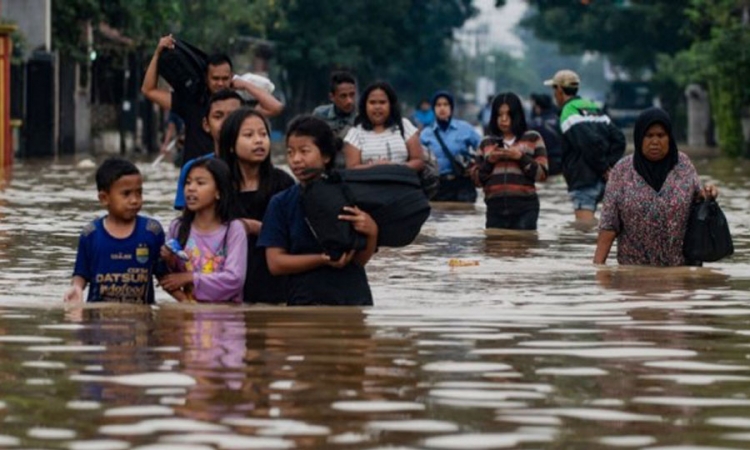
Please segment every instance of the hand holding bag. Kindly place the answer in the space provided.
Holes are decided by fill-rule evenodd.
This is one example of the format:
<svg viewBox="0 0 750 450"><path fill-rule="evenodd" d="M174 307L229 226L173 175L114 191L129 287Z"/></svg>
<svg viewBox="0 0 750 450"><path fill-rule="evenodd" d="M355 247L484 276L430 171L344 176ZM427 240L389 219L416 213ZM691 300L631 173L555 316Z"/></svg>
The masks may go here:
<svg viewBox="0 0 750 450"><path fill-rule="evenodd" d="M733 254L734 250L732 238L725 215L714 198L712 198L707 200L703 200L692 205L688 222L684 241L683 252L688 264L717 261Z"/></svg>

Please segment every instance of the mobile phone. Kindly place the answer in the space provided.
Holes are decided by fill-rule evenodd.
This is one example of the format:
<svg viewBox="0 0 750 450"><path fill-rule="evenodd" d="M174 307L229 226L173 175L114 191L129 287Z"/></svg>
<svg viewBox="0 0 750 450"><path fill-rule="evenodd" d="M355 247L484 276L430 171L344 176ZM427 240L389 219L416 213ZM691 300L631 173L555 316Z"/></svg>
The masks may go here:
<svg viewBox="0 0 750 450"><path fill-rule="evenodd" d="M486 136L480 143L478 148L482 149L486 146L491 145L496 145L502 148L504 144L502 139L494 136Z"/></svg>

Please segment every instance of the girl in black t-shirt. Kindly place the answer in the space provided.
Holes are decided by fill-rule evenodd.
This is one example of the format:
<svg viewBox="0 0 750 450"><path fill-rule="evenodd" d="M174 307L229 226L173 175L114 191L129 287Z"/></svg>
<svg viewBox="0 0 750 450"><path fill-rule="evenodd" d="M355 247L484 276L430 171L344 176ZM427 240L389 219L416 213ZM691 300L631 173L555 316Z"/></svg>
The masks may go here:
<svg viewBox="0 0 750 450"><path fill-rule="evenodd" d="M219 156L230 166L231 182L237 194L237 216L241 218L247 232L248 248L247 274L244 289L244 302L249 303L286 303L285 277L274 277L269 273L264 250L255 246L262 223L261 221L272 196L295 184L293 178L285 172L273 166L271 160L270 125L263 115L247 107L243 107L230 114L223 123L219 141Z"/></svg>

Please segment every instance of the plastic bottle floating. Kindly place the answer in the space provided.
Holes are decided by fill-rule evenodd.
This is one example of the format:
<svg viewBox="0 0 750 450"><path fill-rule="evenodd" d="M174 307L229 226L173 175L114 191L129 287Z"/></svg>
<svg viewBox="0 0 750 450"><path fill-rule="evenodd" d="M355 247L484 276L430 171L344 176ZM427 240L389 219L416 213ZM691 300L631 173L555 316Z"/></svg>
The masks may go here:
<svg viewBox="0 0 750 450"><path fill-rule="evenodd" d="M476 260L472 260L452 258L448 261L448 265L451 267L459 267L478 266L480 261Z"/></svg>
<svg viewBox="0 0 750 450"><path fill-rule="evenodd" d="M169 250L177 256L177 257L183 261L188 261L189 257L176 239L169 239L165 244Z"/></svg>

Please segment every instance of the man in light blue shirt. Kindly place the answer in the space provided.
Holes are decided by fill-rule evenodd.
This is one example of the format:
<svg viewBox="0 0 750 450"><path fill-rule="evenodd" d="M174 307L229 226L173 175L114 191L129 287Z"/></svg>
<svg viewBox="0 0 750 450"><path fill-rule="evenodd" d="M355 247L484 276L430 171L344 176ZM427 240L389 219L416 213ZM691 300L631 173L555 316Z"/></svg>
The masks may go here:
<svg viewBox="0 0 750 450"><path fill-rule="evenodd" d="M423 146L429 149L436 157L439 164L440 174L440 184L439 191L431 201L445 201L474 203L477 196L476 189L468 173L468 168L475 162L476 152L479 146L480 136L468 122L453 118L454 102L453 96L446 91L439 91L432 98L432 108L435 114L435 123L431 126L424 128L420 135L420 140Z"/></svg>

